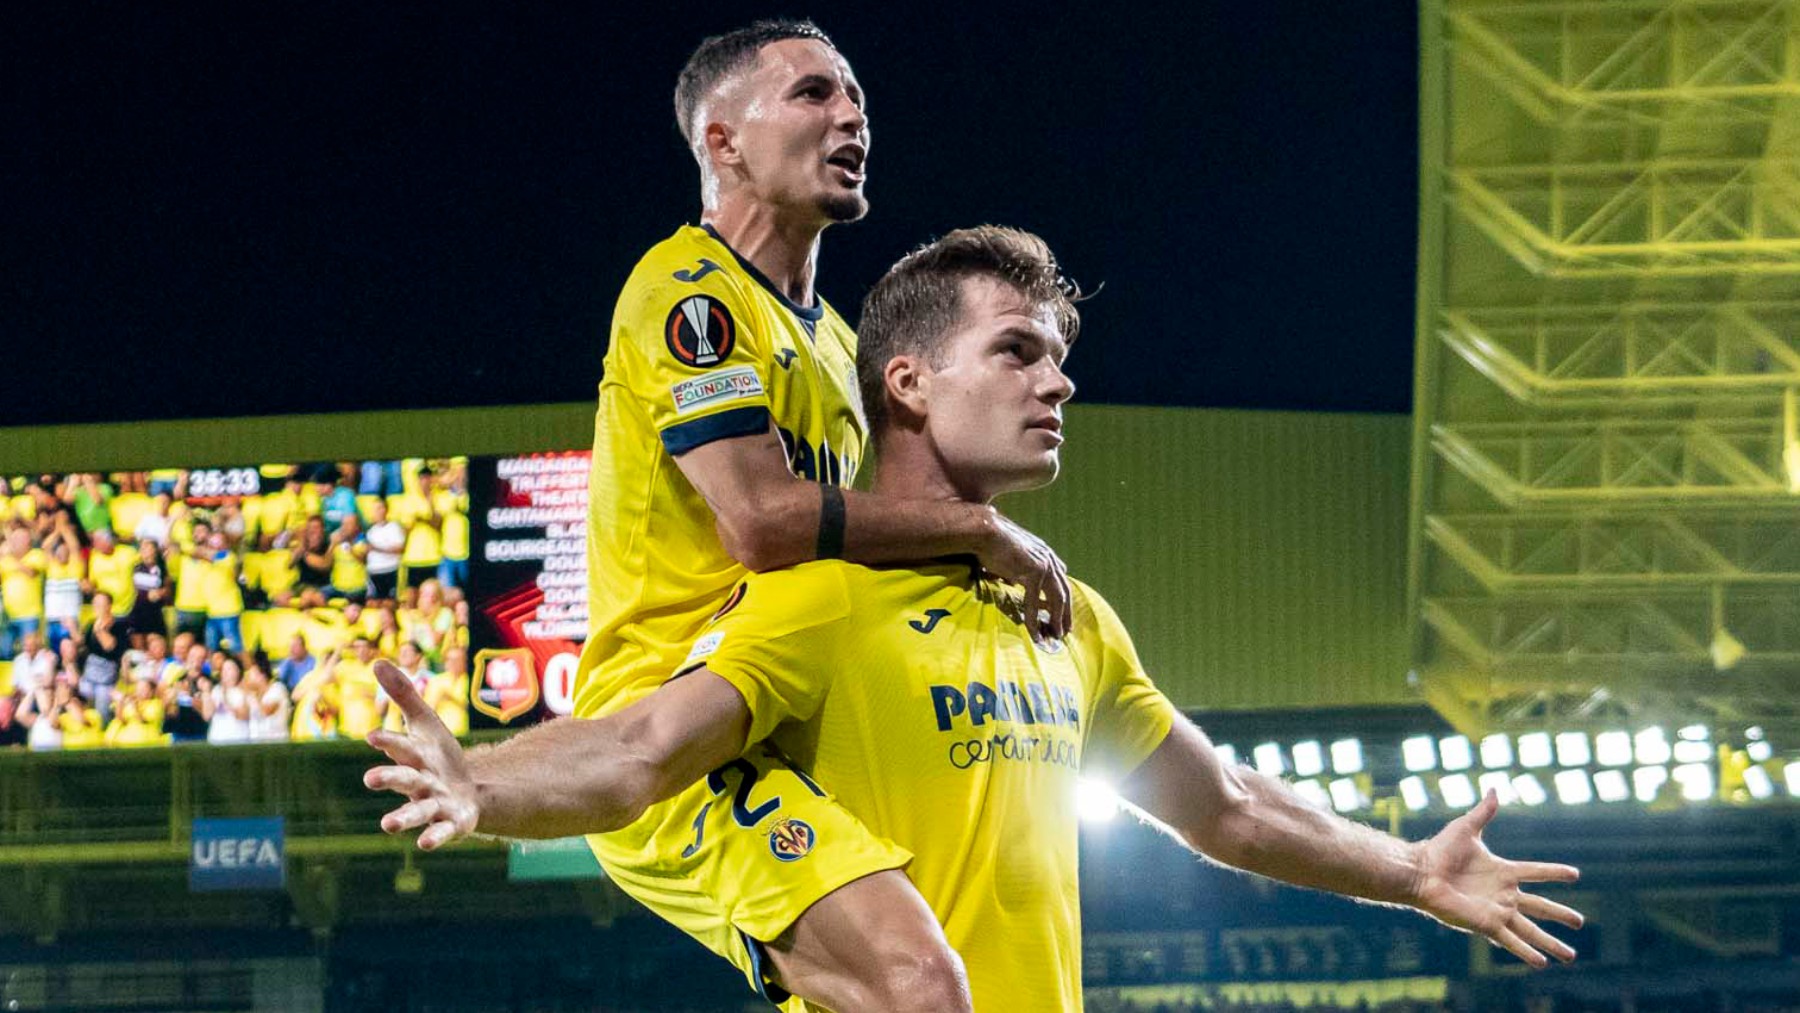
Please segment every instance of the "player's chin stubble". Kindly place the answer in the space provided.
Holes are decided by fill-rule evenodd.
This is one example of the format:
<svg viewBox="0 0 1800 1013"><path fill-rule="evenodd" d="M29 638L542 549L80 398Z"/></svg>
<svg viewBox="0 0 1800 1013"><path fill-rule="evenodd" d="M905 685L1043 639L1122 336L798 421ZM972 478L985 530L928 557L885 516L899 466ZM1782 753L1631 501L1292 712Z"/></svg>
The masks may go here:
<svg viewBox="0 0 1800 1013"><path fill-rule="evenodd" d="M830 194L821 200L820 209L830 221L838 223L847 223L856 221L865 216L869 208L867 199L859 193Z"/></svg>

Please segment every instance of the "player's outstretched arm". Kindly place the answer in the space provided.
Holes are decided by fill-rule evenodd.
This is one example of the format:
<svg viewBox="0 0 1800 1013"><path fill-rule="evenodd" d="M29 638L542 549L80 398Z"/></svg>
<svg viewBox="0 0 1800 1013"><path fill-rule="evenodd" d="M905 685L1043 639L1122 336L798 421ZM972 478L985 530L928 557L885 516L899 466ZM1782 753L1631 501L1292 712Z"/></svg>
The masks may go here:
<svg viewBox="0 0 1800 1013"><path fill-rule="evenodd" d="M1512 861L1492 854L1480 839L1499 806L1493 794L1428 840L1411 844L1312 806L1280 782L1249 769L1224 765L1203 732L1184 719L1178 719L1165 740L1125 783L1124 794L1178 834L1191 847L1220 862L1297 885L1331 891L1378 902L1410 906L1453 927L1481 934L1534 967L1546 967L1548 954L1566 962L1575 959L1574 949L1546 932L1538 922L1552 921L1577 929L1584 923L1581 914L1563 905L1523 891L1524 884L1544 882L1569 883L1578 879L1578 869L1562 864Z"/></svg>
<svg viewBox="0 0 1800 1013"><path fill-rule="evenodd" d="M1029 602L1036 602L1049 619L1032 630L1038 639L1064 637L1072 621L1072 601L1066 566L1046 543L987 505L962 502L904 499L839 489L797 477L789 468L787 452L773 431L712 441L675 458L683 473L712 508L723 545L733 557L753 571L771 570L819 558L840 558L863 563L914 561L956 554L973 554L993 576L1022 586Z"/></svg>
<svg viewBox="0 0 1800 1013"><path fill-rule="evenodd" d="M398 668L385 660L376 662L375 675L406 718L405 733L376 730L367 739L393 762L367 770L363 783L372 790L390 790L409 800L383 817L381 827L390 834L421 828L419 848L430 851L471 834L538 839L610 831L627 825L650 805L672 795L743 752L751 718L742 696L726 681L703 669L674 680L624 711L596 720L559 719L534 727L495 746L465 750Z"/></svg>

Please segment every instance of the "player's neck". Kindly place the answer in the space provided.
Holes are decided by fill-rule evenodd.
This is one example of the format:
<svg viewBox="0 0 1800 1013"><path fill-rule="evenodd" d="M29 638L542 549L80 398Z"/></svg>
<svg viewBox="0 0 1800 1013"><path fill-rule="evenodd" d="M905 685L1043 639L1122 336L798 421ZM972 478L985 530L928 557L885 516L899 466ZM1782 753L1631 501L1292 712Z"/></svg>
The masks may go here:
<svg viewBox="0 0 1800 1013"><path fill-rule="evenodd" d="M799 221L768 204L728 200L704 213L703 219L738 256L751 264L780 292L796 305L808 307L814 305L814 285L821 227L815 218Z"/></svg>
<svg viewBox="0 0 1800 1013"><path fill-rule="evenodd" d="M869 490L878 495L902 499L959 502L986 505L994 495L983 489L969 488L957 481L935 450L924 440L910 433L887 433L881 438L875 458L877 467Z"/></svg>

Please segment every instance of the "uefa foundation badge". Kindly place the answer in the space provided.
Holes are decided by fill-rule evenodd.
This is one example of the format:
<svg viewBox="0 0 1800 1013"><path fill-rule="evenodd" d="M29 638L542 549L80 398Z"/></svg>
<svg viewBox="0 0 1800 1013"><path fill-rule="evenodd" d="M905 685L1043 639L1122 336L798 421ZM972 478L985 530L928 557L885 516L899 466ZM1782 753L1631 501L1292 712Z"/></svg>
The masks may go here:
<svg viewBox="0 0 1800 1013"><path fill-rule="evenodd" d="M775 823L768 835L770 851L776 859L785 863L797 861L809 854L816 842L816 834L812 827L804 821L794 818L784 818Z"/></svg>

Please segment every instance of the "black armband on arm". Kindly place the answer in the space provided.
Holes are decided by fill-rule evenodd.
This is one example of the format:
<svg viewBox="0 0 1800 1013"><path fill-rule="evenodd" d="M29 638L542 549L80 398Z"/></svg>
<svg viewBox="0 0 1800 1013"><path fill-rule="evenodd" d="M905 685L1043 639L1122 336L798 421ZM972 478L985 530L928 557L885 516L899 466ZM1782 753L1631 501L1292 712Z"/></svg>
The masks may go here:
<svg viewBox="0 0 1800 1013"><path fill-rule="evenodd" d="M846 508L842 490L834 485L821 484L821 501L818 533L815 554L816 559L833 559L841 557L844 548L846 524Z"/></svg>

